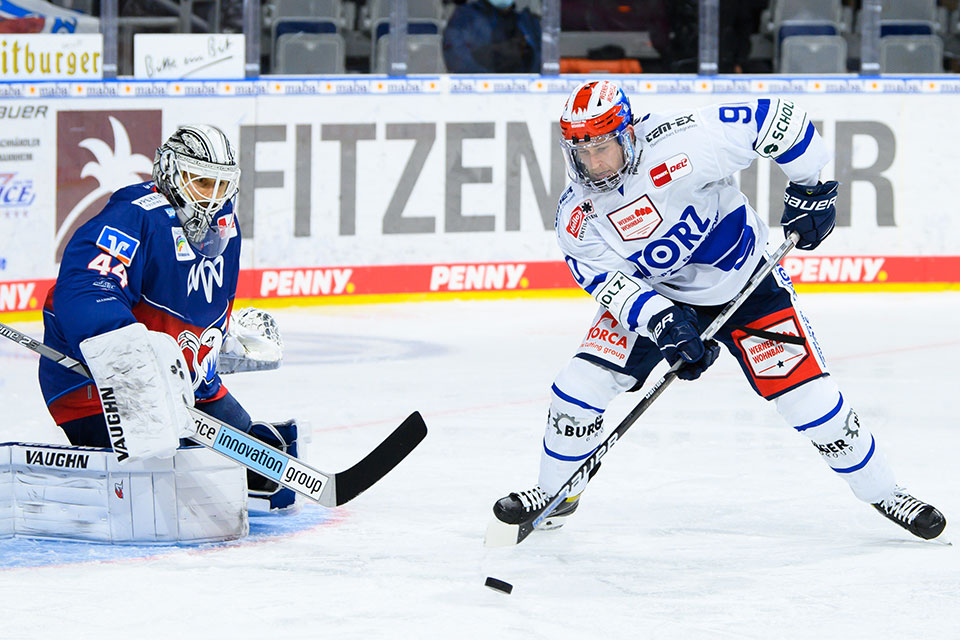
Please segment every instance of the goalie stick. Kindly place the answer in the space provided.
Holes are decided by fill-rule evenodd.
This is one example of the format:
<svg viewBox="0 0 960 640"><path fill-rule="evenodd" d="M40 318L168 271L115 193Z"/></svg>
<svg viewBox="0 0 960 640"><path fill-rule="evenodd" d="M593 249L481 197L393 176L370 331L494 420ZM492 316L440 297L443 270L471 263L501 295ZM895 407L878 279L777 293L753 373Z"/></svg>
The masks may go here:
<svg viewBox="0 0 960 640"><path fill-rule="evenodd" d="M426 437L427 429L420 412L413 412L384 440L361 460L346 470L334 473L322 472L299 460L253 438L244 432L204 413L196 408L187 407L195 423L195 432L190 439L326 507L339 506L351 500L377 482L405 458ZM0 335L92 380L92 376L84 364L0 322ZM119 461L126 457L125 452L117 451Z"/></svg>
<svg viewBox="0 0 960 640"><path fill-rule="evenodd" d="M682 359L668 370L647 392L644 397L595 450L588 456L545 507L531 512L518 524L507 524L494 517L487 528L484 544L489 547L497 547L517 545L525 539L566 499L573 487L598 468L601 459L618 441L650 406L677 377L677 370L682 364ZM704 342L714 336L766 276L770 274L784 256L792 249L799 238L796 232L790 234L781 246L751 278L744 287L726 306L700 336Z"/></svg>

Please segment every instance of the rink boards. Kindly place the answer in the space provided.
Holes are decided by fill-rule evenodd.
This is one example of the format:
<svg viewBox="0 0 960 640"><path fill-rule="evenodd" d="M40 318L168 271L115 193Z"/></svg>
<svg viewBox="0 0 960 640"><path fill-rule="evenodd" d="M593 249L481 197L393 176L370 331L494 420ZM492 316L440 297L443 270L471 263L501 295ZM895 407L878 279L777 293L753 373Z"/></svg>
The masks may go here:
<svg viewBox="0 0 960 640"><path fill-rule="evenodd" d="M0 243L0 314L36 315L56 275L62 246L78 226L100 211L113 189L149 178L155 146L179 124L204 120L221 127L239 144L242 179L237 209L244 245L238 297L274 305L500 295L570 295L574 288L552 234L556 200L566 181L554 120L577 77L543 78L535 76L385 78L381 76L346 76L335 78L214 81L0 83L0 216L4 229ZM784 266L802 290L931 290L960 287L960 259L957 255L953 150L960 147L960 131L952 124L960 81L950 76L906 78L837 78L620 76L637 113L664 112L780 94L806 108L835 154L822 176L842 181L837 231L818 253L790 256ZM738 179L760 215L776 226L785 178L769 161L760 159Z"/></svg>

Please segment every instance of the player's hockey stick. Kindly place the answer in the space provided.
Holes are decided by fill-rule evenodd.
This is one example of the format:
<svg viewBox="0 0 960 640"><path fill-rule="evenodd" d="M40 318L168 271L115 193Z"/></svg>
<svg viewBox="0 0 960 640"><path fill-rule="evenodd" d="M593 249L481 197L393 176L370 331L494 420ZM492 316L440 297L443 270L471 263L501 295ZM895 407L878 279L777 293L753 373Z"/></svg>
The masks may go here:
<svg viewBox="0 0 960 640"><path fill-rule="evenodd" d="M644 397L638 404L579 467L546 506L529 514L518 524L503 523L495 517L490 521L484 541L486 546L493 547L517 545L525 539L566 499L573 487L589 475L599 464L601 459L624 435L636 421L677 377L677 369L682 365L680 361L672 367L649 389ZM763 280L778 264L783 257L793 248L799 237L796 233L791 233L781 246L751 278L744 287L727 305L701 335L701 339L705 341L712 338Z"/></svg>
<svg viewBox="0 0 960 640"><path fill-rule="evenodd" d="M419 412L413 412L384 440L372 451L350 468L336 473L322 472L301 461L257 440L240 430L212 417L197 409L188 407L195 423L196 433L190 436L192 440L324 506L331 507L341 505L351 500L377 482L405 458L426 437L426 426ZM0 322L0 335L92 380L91 374L84 364Z"/></svg>

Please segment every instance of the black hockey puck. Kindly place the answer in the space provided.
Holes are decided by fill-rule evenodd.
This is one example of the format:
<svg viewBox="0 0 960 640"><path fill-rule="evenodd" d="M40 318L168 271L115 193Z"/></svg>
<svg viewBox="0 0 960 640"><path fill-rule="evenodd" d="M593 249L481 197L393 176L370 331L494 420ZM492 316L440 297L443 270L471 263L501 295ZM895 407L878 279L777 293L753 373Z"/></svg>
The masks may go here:
<svg viewBox="0 0 960 640"><path fill-rule="evenodd" d="M507 582L491 577L487 577L484 584L488 587L496 591L506 594L511 594L513 589L513 585Z"/></svg>

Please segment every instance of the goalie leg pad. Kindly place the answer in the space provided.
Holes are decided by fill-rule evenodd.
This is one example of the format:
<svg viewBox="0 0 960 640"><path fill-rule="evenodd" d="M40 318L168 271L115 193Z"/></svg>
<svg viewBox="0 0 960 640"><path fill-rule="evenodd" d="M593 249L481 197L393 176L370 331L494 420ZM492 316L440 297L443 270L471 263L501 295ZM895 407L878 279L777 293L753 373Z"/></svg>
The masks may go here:
<svg viewBox="0 0 960 640"><path fill-rule="evenodd" d="M250 496L249 505L251 511L260 512L295 511L300 507L296 501L296 493L288 488L282 487L276 482L252 471L247 470L247 479ZM296 458L300 458L299 443L299 431L297 422L292 419L285 422L276 423L252 422L248 433L253 437Z"/></svg>
<svg viewBox="0 0 960 640"><path fill-rule="evenodd" d="M579 357L573 357L556 378L552 387L552 398L548 413L541 456L539 486L550 495L555 494L574 471L594 450L604 440L603 413L611 400L634 386L636 379L629 375L618 373L606 367L593 364ZM582 483L574 488L573 494L581 493L586 484L585 478Z"/></svg>
<svg viewBox="0 0 960 640"><path fill-rule="evenodd" d="M833 381L827 377L812 381L777 398L776 403L778 412L802 435L808 437L823 459L836 474L845 480L858 498L872 504L880 501L891 494L895 486L895 478L890 466L870 430L861 425L857 415L844 398Z"/></svg>
<svg viewBox="0 0 960 640"><path fill-rule="evenodd" d="M110 433L111 444L119 460L174 456L180 435L191 431L193 422L185 407L194 403L194 396L185 361L177 343L168 335L147 330L143 324L135 323L83 340L80 349L98 388L103 411Z"/></svg>
<svg viewBox="0 0 960 640"><path fill-rule="evenodd" d="M231 540L246 536L249 531L246 504L246 486L242 468L210 451L200 448L179 450L173 458L132 461L119 465L109 449L47 445L12 444L0 447L0 535L77 540L117 544L158 544L191 543Z"/></svg>

